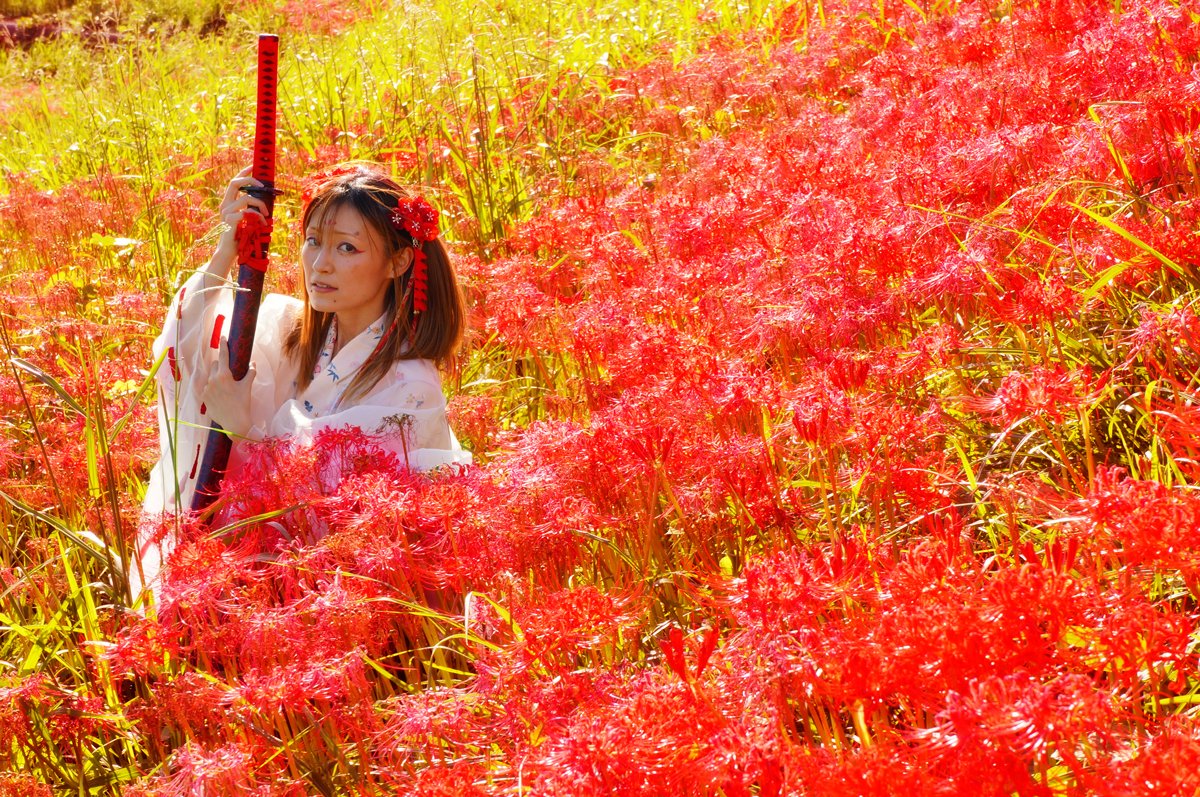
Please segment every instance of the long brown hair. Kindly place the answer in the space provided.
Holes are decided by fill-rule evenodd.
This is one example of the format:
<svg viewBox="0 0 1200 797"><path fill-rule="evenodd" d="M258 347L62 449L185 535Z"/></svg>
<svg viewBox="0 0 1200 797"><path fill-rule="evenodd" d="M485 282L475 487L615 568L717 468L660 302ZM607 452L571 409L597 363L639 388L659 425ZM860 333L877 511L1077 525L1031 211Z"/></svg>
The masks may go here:
<svg viewBox="0 0 1200 797"><path fill-rule="evenodd" d="M440 365L448 364L459 347L465 326L465 309L462 295L447 252L439 239L418 242L392 222L392 214L400 201L416 196L379 171L375 164L353 161L312 177L301 221L301 235L305 235L311 220L322 222L343 207L354 208L383 240L385 257L391 258L419 244L427 262L427 309L413 317L412 264L392 279L385 298L385 336L380 346L354 376L344 394L347 398L360 397L369 391L397 360L428 359ZM298 389L303 391L309 384L334 315L312 309L305 282L300 280L304 306L297 324L288 332L284 342L285 354L299 359Z"/></svg>

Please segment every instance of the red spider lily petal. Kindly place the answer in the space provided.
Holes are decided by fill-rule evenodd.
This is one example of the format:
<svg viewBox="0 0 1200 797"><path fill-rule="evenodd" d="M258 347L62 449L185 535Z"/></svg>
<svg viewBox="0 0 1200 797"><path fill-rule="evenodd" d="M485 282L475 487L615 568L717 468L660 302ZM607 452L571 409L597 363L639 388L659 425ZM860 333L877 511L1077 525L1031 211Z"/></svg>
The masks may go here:
<svg viewBox="0 0 1200 797"><path fill-rule="evenodd" d="M684 643L682 631L678 626L671 626L667 638L660 643L665 659L670 667L681 680L686 683L691 680L684 658Z"/></svg>
<svg viewBox="0 0 1200 797"><path fill-rule="evenodd" d="M0 773L0 795L15 797L52 797L53 793L50 786L40 781L32 774L10 773Z"/></svg>
<svg viewBox="0 0 1200 797"><path fill-rule="evenodd" d="M196 740L202 743L220 743L222 735L219 730L228 708L225 699L228 693L228 688L196 673L186 673L161 685L152 704L147 706L140 719L148 724L165 729L172 727L192 727L196 735Z"/></svg>
<svg viewBox="0 0 1200 797"><path fill-rule="evenodd" d="M697 654L696 671L697 679L702 675L708 664L711 656L715 649L720 636L718 628L714 626L705 633L700 649Z"/></svg>
<svg viewBox="0 0 1200 797"><path fill-rule="evenodd" d="M1186 794L1195 792L1200 783L1200 735L1193 724L1176 717L1170 717L1130 755L1114 757L1106 761L1093 773L1085 773L1083 780L1095 793L1115 795L1156 794Z"/></svg>

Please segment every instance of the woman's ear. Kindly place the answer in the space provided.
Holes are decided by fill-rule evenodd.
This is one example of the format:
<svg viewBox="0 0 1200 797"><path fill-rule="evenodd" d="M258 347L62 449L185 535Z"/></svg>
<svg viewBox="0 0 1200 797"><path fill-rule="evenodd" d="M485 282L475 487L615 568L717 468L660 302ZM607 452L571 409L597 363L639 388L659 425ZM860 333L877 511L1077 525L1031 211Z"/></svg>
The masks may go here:
<svg viewBox="0 0 1200 797"><path fill-rule="evenodd" d="M409 247L404 247L392 257L392 277L395 278L401 276L410 268L413 261L413 250Z"/></svg>

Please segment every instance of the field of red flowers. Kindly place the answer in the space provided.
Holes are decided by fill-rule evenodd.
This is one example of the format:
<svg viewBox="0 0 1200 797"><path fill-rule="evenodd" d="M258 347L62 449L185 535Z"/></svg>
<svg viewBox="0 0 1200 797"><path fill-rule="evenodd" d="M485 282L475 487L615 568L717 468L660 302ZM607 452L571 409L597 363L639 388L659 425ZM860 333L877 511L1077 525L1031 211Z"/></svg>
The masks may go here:
<svg viewBox="0 0 1200 797"><path fill-rule="evenodd" d="M456 430L477 466L430 477L406 473L360 434L328 434L311 450L264 444L252 475L227 486L217 530L187 527L155 612L131 612L127 584L141 492L155 447L149 351L175 276L205 260L217 190L246 158L252 108L233 112L210 85L182 96L180 121L144 119L117 101L88 124L146 133L129 144L97 137L36 156L32 130L70 115L52 89L7 80L0 227L4 361L0 379L0 580L0 795L790 795L1174 795L1200 791L1200 350L1200 7L1191 0L834 0L802 0L697 12L686 32L648 37L638 56L572 61L587 41L513 3L489 4L543 71L487 72L478 53L429 77L346 89L340 114L310 101L323 66L294 66L282 170L295 175L351 155L377 158L440 196L472 314L467 352L446 380ZM369 30L319 5L271 10L310 50ZM645 5L571 6L571 19L631 31ZM127 66L158 96L150 53L119 43ZM286 291L296 243L278 236L275 281ZM192 47L238 33L234 20L196 35ZM21 64L50 59L34 44Z"/></svg>

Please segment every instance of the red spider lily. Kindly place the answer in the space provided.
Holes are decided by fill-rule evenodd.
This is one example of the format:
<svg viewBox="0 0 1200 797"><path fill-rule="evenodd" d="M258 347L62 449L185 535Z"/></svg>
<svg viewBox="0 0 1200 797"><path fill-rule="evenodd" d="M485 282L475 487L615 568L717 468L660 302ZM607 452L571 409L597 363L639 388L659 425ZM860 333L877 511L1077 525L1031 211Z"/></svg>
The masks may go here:
<svg viewBox="0 0 1200 797"><path fill-rule="evenodd" d="M579 712L562 732L554 734L538 752L539 778L536 793L583 793L601 784L612 793L633 795L663 793L700 793L713 787L738 793L760 777L756 767L743 765L742 761L728 753L737 738L737 747L747 753L769 744L771 734L768 718L724 715L719 704L698 698L678 681L668 684L642 680L633 682L634 690Z"/></svg>
<svg viewBox="0 0 1200 797"><path fill-rule="evenodd" d="M183 730L200 743L220 742L223 735L223 720L228 711L226 700L229 690L228 686L202 676L198 673L185 673L161 685L155 693L153 702L139 708L138 719L162 733L177 729Z"/></svg>
<svg viewBox="0 0 1200 797"><path fill-rule="evenodd" d="M1189 493L1167 487L1160 483L1129 479L1118 471L1103 470L1099 473L1094 492L1083 501L1080 510L1086 517L1084 527L1091 538L1091 544L1101 550L1106 550L1131 566L1150 564L1157 569L1178 570L1190 578L1196 578L1200 564L1198 557L1196 536L1200 531L1200 519L1195 515L1200 507Z"/></svg>
<svg viewBox="0 0 1200 797"><path fill-rule="evenodd" d="M1025 373L1013 371L1002 380L995 394L986 399L970 399L965 402L970 409L997 415L1006 425L1031 416L1046 416L1053 422L1061 422L1064 409L1071 409L1080 405L1085 398L1091 378L1091 373L1071 373L1060 367L1052 369L1035 367Z"/></svg>
<svg viewBox="0 0 1200 797"><path fill-rule="evenodd" d="M1200 785L1195 764L1200 763L1200 742L1195 729L1189 722L1175 718L1168 718L1159 730L1144 741L1133 755L1127 758L1107 760L1096 772L1084 777L1086 783L1098 792L1115 797L1129 797L1149 791L1168 793L1188 793Z"/></svg>
<svg viewBox="0 0 1200 797"><path fill-rule="evenodd" d="M280 775L263 783L255 774L256 765L266 752L262 747L243 742L205 748L193 743L179 749L173 756L173 774L152 785L146 793L155 797L172 797L211 791L222 793L251 793L267 795L271 797L299 797L305 793L302 784Z"/></svg>
<svg viewBox="0 0 1200 797"><path fill-rule="evenodd" d="M37 780L34 776L18 773L5 773L0 775L0 794L4 797L51 797L52 791L49 786Z"/></svg>

